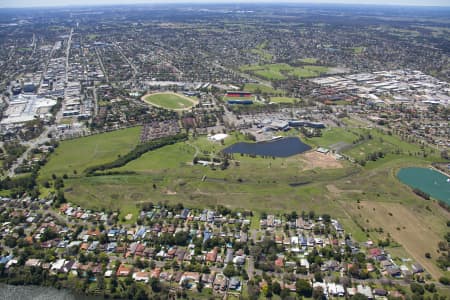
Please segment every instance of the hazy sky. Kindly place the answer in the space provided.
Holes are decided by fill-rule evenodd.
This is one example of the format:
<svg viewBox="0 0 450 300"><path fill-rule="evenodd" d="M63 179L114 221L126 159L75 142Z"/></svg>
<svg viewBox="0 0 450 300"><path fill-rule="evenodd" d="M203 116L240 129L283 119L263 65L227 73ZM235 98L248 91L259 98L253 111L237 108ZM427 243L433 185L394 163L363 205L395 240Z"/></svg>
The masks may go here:
<svg viewBox="0 0 450 300"><path fill-rule="evenodd" d="M83 5L123 4L152 3L199 3L259 3L263 2L270 3L274 3L274 0L236 0L188 0L0 0L0 7L26 7L49 6ZM281 2L298 3L322 3L355 4L404 5L437 6L450 6L450 0L308 0L284 0Z"/></svg>

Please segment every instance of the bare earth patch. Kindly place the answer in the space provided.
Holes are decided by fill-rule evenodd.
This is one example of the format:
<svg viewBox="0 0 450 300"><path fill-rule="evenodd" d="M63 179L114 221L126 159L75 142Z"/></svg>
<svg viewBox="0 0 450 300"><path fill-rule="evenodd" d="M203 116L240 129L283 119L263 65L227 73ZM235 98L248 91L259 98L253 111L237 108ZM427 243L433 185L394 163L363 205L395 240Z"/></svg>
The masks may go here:
<svg viewBox="0 0 450 300"><path fill-rule="evenodd" d="M315 151L311 151L305 153L301 155L305 164L304 170L319 168L327 169L338 168L342 168L343 166L341 162L336 160L333 156L328 154L323 154Z"/></svg>
<svg viewBox="0 0 450 300"><path fill-rule="evenodd" d="M178 193L176 191L168 190L168 189L163 192L167 195L175 195Z"/></svg>

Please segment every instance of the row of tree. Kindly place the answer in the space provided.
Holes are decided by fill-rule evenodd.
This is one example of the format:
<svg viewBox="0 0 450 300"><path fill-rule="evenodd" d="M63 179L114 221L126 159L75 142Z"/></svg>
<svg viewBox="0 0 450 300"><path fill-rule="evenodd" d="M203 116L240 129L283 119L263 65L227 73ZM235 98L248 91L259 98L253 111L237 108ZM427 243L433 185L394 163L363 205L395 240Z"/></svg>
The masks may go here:
<svg viewBox="0 0 450 300"><path fill-rule="evenodd" d="M89 167L84 171L86 175L91 176L96 172L121 167L134 160L138 158L147 152L160 148L164 146L187 140L188 136L184 133L181 133L176 135L168 137L165 137L137 145L132 151L123 156L119 156L115 161L95 166Z"/></svg>

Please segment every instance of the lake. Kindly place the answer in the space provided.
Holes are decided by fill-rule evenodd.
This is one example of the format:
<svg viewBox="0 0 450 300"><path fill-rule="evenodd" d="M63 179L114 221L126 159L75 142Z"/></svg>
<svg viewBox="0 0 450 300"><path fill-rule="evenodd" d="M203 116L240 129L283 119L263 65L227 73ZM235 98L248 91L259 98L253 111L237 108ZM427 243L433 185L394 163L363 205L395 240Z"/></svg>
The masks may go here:
<svg viewBox="0 0 450 300"><path fill-rule="evenodd" d="M398 172L397 176L400 181L405 184L413 188L416 188L428 194L432 197L450 205L450 182L447 181L449 177L440 172L433 169L427 168L410 167L408 168L403 168Z"/></svg>
<svg viewBox="0 0 450 300"><path fill-rule="evenodd" d="M240 142L232 145L222 150L226 153L237 153L262 156L287 157L302 153L311 149L310 146L302 142L299 138L295 137L289 137L270 141L254 143Z"/></svg>

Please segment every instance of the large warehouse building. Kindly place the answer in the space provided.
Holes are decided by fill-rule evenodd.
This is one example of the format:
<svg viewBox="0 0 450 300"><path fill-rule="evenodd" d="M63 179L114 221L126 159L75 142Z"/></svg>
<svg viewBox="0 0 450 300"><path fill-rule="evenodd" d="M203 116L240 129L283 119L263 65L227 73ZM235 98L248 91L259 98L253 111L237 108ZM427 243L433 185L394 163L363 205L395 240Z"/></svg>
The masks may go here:
<svg viewBox="0 0 450 300"><path fill-rule="evenodd" d="M41 97L34 94L20 94L13 97L10 102L8 107L4 113L3 118L0 123L1 129L8 129L14 127L19 126L38 117L43 118L48 114L50 110L58 101Z"/></svg>

